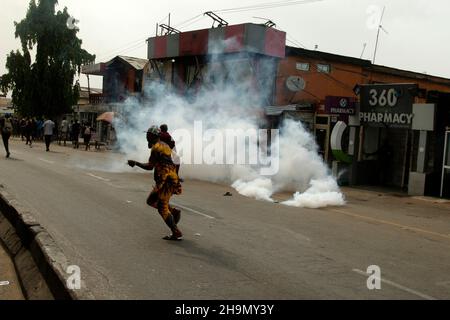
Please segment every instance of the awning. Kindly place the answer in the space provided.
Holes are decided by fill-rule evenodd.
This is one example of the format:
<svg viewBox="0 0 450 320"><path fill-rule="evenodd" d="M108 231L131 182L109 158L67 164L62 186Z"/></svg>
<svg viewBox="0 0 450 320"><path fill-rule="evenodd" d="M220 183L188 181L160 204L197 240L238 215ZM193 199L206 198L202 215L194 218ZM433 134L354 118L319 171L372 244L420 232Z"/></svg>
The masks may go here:
<svg viewBox="0 0 450 320"><path fill-rule="evenodd" d="M265 110L265 114L268 116L279 116L286 112L305 111L314 111L313 105L311 104L292 104L294 105L276 106L268 106L264 108Z"/></svg>
<svg viewBox="0 0 450 320"><path fill-rule="evenodd" d="M102 114L95 120L100 121L105 121L111 123L113 122L114 116L114 112L106 112Z"/></svg>

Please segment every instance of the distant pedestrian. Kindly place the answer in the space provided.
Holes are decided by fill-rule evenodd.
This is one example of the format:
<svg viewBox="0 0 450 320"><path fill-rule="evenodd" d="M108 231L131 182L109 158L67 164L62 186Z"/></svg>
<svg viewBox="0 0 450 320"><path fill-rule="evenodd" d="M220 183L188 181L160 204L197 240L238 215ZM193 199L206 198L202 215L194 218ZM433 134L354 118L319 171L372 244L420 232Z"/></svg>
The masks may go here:
<svg viewBox="0 0 450 320"><path fill-rule="evenodd" d="M15 117L11 118L13 126L13 134L11 135L18 137L20 137L20 130L19 119Z"/></svg>
<svg viewBox="0 0 450 320"><path fill-rule="evenodd" d="M66 142L68 138L69 128L69 123L66 119L66 117L64 117L61 123L60 131L61 133L61 140L63 141L64 145L65 146L66 146Z"/></svg>
<svg viewBox="0 0 450 320"><path fill-rule="evenodd" d="M55 124L51 119L49 119L45 121L43 125L44 136L46 147L46 151L48 152L50 151L49 147L50 147L52 137L54 132Z"/></svg>
<svg viewBox="0 0 450 320"><path fill-rule="evenodd" d="M5 115L5 117L1 119L0 120L0 126L1 134L4 146L6 153L6 157L8 158L10 157L9 146L9 140L13 131L13 125L9 115Z"/></svg>
<svg viewBox="0 0 450 320"><path fill-rule="evenodd" d="M86 152L89 148L90 151L90 142L92 135L92 130L88 123L84 127L84 131L83 135L85 147Z"/></svg>
<svg viewBox="0 0 450 320"><path fill-rule="evenodd" d="M31 149L32 146L33 138L33 133L35 129L35 123L32 118L28 118L26 121L25 129L26 145L29 145Z"/></svg>
<svg viewBox="0 0 450 320"><path fill-rule="evenodd" d="M77 149L79 148L79 141L80 129L80 125L78 122L78 120L75 120L74 124L72 126L72 135L73 147Z"/></svg>
<svg viewBox="0 0 450 320"><path fill-rule="evenodd" d="M43 139L43 127L44 121L42 118L38 118L40 119L34 120L35 125L34 127L33 136L35 140L39 141Z"/></svg>
<svg viewBox="0 0 450 320"><path fill-rule="evenodd" d="M19 125L20 129L21 140L23 141L25 140L26 132L27 119L23 118L20 121Z"/></svg>

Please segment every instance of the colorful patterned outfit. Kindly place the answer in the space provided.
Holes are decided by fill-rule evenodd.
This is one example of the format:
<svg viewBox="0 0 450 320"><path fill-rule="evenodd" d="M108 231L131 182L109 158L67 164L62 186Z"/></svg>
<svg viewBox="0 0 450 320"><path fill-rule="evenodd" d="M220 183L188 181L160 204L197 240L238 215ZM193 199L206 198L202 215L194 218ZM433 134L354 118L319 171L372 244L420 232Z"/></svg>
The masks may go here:
<svg viewBox="0 0 450 320"><path fill-rule="evenodd" d="M180 218L180 211L177 209L170 206L169 202L172 195L178 195L182 193L182 189L176 169L176 167L172 160L172 150L167 144L161 141L159 141L152 146L149 162L150 166L154 168L154 179L156 184L147 199L147 204L157 209L163 219L172 231L176 226Z"/></svg>

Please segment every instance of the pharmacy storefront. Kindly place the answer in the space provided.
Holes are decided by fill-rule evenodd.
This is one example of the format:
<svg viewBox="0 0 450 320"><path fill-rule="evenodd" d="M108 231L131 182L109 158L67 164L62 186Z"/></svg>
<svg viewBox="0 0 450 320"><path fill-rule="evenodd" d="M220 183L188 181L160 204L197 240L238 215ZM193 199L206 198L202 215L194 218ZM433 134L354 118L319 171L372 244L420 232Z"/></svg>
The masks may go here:
<svg viewBox="0 0 450 320"><path fill-rule="evenodd" d="M434 104L417 104L418 85L414 84L376 84L359 86L360 104L360 109L354 120L359 126L357 164L356 169L357 173L356 184L376 185L401 189L415 195L424 195L426 187L429 140L429 134L434 131L435 111Z"/></svg>

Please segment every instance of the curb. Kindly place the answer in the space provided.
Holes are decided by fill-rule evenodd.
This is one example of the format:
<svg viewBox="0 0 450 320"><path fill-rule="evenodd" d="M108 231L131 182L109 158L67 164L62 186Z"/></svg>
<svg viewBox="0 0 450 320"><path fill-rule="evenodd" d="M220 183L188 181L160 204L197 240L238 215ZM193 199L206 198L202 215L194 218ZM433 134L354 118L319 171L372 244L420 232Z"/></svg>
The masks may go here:
<svg viewBox="0 0 450 320"><path fill-rule="evenodd" d="M0 185L0 239L4 244L13 261L21 283L22 289L27 300L90 300L95 299L93 295L88 289L83 287L79 290L72 290L68 288L67 281L70 276L66 271L70 264L68 260L63 252L51 236L37 221L34 214L29 210L23 206L6 191L3 185Z"/></svg>

